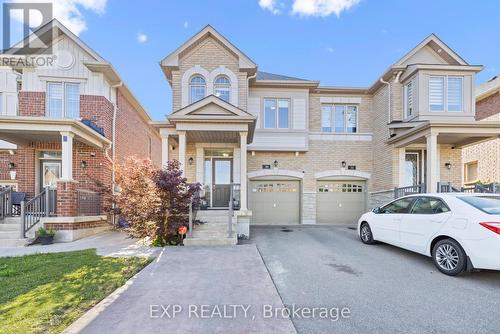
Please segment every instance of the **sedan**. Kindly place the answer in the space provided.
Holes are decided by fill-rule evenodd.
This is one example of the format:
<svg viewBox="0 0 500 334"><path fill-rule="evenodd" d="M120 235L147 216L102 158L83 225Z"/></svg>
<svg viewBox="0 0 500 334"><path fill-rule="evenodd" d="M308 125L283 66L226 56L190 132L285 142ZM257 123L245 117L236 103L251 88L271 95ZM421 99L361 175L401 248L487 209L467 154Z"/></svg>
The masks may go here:
<svg viewBox="0 0 500 334"><path fill-rule="evenodd" d="M500 270L500 195L488 194L448 193L437 194L419 194L402 197L362 215L358 222L358 231L361 241L366 244L373 244L377 241L383 242L431 257L439 271L448 275L455 276L467 270L482 269Z"/></svg>

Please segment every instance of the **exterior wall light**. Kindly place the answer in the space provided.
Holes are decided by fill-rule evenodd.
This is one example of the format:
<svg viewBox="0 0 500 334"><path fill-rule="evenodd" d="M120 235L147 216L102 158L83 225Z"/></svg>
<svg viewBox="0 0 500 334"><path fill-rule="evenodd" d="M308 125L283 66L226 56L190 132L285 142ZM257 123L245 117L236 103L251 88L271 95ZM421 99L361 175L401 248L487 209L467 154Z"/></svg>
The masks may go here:
<svg viewBox="0 0 500 334"><path fill-rule="evenodd" d="M273 165L276 169L278 166L278 162L276 159L273 163Z"/></svg>
<svg viewBox="0 0 500 334"><path fill-rule="evenodd" d="M345 168L347 164L346 161L342 161L341 164L342 168Z"/></svg>
<svg viewBox="0 0 500 334"><path fill-rule="evenodd" d="M193 157L190 157L188 161L189 165L193 165L194 161Z"/></svg>
<svg viewBox="0 0 500 334"><path fill-rule="evenodd" d="M85 169L87 166L87 162L84 160L82 160L80 165L82 169Z"/></svg>
<svg viewBox="0 0 500 334"><path fill-rule="evenodd" d="M12 168L13 170L16 166L14 162L9 162L8 167L8 168L12 170Z"/></svg>
<svg viewBox="0 0 500 334"><path fill-rule="evenodd" d="M447 169L450 170L452 166L453 165L449 162L447 162L444 164Z"/></svg>

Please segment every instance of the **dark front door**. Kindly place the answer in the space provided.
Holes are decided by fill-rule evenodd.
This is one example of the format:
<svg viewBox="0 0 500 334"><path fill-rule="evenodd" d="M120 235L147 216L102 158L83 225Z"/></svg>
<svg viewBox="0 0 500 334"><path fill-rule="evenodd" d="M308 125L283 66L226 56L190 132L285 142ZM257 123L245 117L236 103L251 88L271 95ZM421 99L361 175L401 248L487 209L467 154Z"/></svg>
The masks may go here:
<svg viewBox="0 0 500 334"><path fill-rule="evenodd" d="M219 159L215 158L217 159L213 159L213 169L212 167L213 174L213 199L212 203L213 207L228 207L230 198L230 189L232 170L232 159Z"/></svg>

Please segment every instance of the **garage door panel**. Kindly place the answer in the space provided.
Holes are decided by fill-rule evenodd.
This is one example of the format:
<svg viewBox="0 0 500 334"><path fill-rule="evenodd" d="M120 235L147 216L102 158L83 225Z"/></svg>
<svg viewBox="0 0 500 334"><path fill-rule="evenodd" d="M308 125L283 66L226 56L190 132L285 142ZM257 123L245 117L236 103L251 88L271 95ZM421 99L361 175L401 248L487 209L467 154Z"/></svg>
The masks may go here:
<svg viewBox="0 0 500 334"><path fill-rule="evenodd" d="M299 207L300 185L299 181L270 181L261 180L250 182L249 206L252 211L252 224L299 224Z"/></svg>
<svg viewBox="0 0 500 334"><path fill-rule="evenodd" d="M365 196L366 190L364 181L317 181L317 222L321 224L354 224L364 212L365 208Z"/></svg>

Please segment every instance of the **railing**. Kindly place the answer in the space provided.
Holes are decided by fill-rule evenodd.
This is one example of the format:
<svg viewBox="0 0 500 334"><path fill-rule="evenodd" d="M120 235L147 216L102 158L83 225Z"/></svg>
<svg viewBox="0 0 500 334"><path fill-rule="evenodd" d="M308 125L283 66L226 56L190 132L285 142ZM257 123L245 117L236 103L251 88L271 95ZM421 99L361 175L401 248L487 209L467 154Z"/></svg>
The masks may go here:
<svg viewBox="0 0 500 334"><path fill-rule="evenodd" d="M49 216L56 213L56 197L57 197L55 189L51 189L50 187L46 187L43 191L28 201L22 201L21 204L20 214L21 218L21 238L25 238L28 231L40 222L41 218Z"/></svg>
<svg viewBox="0 0 500 334"><path fill-rule="evenodd" d="M233 209L235 210L239 210L240 208L241 188L240 184L232 184L231 188L233 196L232 202L233 204Z"/></svg>
<svg viewBox="0 0 500 334"><path fill-rule="evenodd" d="M234 207L234 186L236 185L231 183L230 189L230 193L228 207L229 205L228 216L228 238L232 238L233 234L233 226L232 221L233 223Z"/></svg>
<svg viewBox="0 0 500 334"><path fill-rule="evenodd" d="M8 217L12 215L12 189L11 187L7 187L5 188L0 188L0 220L2 220L6 217Z"/></svg>
<svg viewBox="0 0 500 334"><path fill-rule="evenodd" d="M447 193L456 192L460 192L463 190L452 186L451 182L438 182L437 185L437 192L440 193Z"/></svg>
<svg viewBox="0 0 500 334"><path fill-rule="evenodd" d="M425 183L421 183L421 184L396 188L394 190L394 197L397 198L408 195L413 194L424 193L426 192L426 188Z"/></svg>
<svg viewBox="0 0 500 334"><path fill-rule="evenodd" d="M87 190L79 189L77 192L77 212L78 216L96 216L101 214L101 201L99 193Z"/></svg>
<svg viewBox="0 0 500 334"><path fill-rule="evenodd" d="M196 220L196 216L198 211L200 207L201 202L200 195L200 191L197 191L193 196L189 204L189 208L188 229L188 238L192 238L193 230L193 222Z"/></svg>

